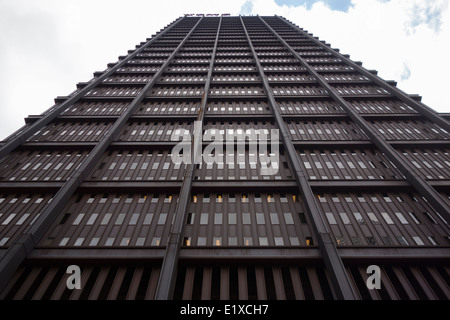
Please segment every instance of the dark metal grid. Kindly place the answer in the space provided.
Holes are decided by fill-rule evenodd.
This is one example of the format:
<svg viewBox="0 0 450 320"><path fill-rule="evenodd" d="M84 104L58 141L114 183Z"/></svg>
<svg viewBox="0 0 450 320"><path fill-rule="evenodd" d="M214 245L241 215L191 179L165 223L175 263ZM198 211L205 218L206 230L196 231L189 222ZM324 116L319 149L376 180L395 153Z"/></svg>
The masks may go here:
<svg viewBox="0 0 450 320"><path fill-rule="evenodd" d="M185 220L186 213L189 202L192 185L196 164L192 163L187 165L179 194L179 200L175 212L175 218L169 234L168 240L155 295L155 300L166 300L172 298L175 286L178 262ZM222 17L220 17L213 50L210 62L202 99L198 114L197 120L203 123L210 87L214 63L222 21ZM194 141L191 152L196 153L196 149L203 147ZM194 131L194 140L196 134Z"/></svg>
<svg viewBox="0 0 450 320"><path fill-rule="evenodd" d="M258 16L260 20L298 60L308 71L311 75L315 77L320 85L327 90L332 99L338 103L345 111L348 115L366 134L369 138L386 156L399 170L406 177L407 181L417 189L432 205L437 212L439 212L450 224L450 206L444 201L440 195L430 184L417 174L413 168L401 158L398 154L372 126L352 108L346 100L319 74L275 31L262 17ZM365 71L363 75L368 76ZM411 103L408 98L406 102ZM421 110L426 110L423 106ZM391 86L384 84L383 86Z"/></svg>
<svg viewBox="0 0 450 320"><path fill-rule="evenodd" d="M51 203L45 207L37 221L18 239L8 249L0 261L0 290L5 286L16 269L32 250L34 246L38 243L42 236L46 231L48 227L57 216L68 201L74 192L98 162L111 143L119 134L129 118L144 98L147 93L153 86L176 55L178 51L193 32L203 18L200 18L181 43L180 43L152 79L132 102L126 112L120 116L104 137L99 142L90 153L78 170L66 181L55 195ZM178 23L184 20L180 19Z"/></svg>

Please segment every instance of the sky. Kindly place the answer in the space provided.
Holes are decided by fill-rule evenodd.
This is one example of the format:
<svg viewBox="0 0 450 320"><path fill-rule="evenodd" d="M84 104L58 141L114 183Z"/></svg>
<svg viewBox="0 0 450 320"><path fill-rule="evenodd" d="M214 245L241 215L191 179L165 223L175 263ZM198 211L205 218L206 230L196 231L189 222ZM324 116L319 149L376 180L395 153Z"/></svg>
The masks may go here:
<svg viewBox="0 0 450 320"><path fill-rule="evenodd" d="M25 116L40 114L54 105L54 98L67 95L74 91L78 82L90 81L95 71L103 71L109 62L116 62L119 57L185 13L228 13L232 15L281 15L346 54L354 61L362 61L364 68L378 70L378 75L387 80L395 80L399 88L408 93L421 95L423 103L439 112L450 112L450 100L446 98L449 90L450 61L450 14L448 0L233 0L222 1L202 0L168 0L164 1L142 0L0 0L0 140L5 138L23 126Z"/></svg>

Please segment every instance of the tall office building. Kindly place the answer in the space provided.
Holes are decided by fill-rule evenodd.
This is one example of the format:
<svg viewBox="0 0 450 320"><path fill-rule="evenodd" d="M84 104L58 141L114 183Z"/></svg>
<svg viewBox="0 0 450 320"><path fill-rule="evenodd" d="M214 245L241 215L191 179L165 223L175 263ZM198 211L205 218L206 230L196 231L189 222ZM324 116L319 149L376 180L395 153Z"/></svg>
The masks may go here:
<svg viewBox="0 0 450 320"><path fill-rule="evenodd" d="M420 97L397 90L395 83L380 78L372 71L280 16L185 15L176 20L100 72L68 96L57 97L55 105L41 115L26 117L26 125L2 142L0 152L0 298L5 299L450 299L450 213L450 114L439 114L420 102ZM71 265L81 268L80 289L73 288L77 273Z"/></svg>

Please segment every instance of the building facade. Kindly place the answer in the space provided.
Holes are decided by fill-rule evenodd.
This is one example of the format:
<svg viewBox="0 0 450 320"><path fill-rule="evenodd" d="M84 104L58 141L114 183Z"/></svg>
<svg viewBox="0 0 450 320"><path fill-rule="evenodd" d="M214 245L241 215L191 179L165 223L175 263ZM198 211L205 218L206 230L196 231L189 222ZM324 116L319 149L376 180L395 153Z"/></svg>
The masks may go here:
<svg viewBox="0 0 450 320"><path fill-rule="evenodd" d="M278 16L187 15L180 17L104 70L85 83L80 83L71 95L55 98L55 105L41 115L26 117L26 125L0 144L0 299L194 299L364 299L437 299L450 299L450 143L450 114L439 114L420 102L420 97L401 92L392 81L387 81L288 20ZM68 266L80 267L80 289L70 288Z"/></svg>

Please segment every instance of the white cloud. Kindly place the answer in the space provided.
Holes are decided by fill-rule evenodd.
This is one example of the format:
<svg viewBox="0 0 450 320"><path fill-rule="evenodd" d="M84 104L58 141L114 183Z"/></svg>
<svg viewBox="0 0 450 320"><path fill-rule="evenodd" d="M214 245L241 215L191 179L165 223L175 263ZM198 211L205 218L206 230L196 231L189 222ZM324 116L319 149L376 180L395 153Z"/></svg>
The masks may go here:
<svg viewBox="0 0 450 320"><path fill-rule="evenodd" d="M0 140L23 126L23 118L30 114L40 114L53 105L53 100L56 96L68 94L75 90L77 82L88 81L94 71L105 69L107 63L117 61L117 56L125 54L136 45L185 13L222 13L239 14L243 6L253 14L283 16L325 40L343 53L351 54L351 59L363 61L365 68L378 70L381 77L398 81L398 86L409 93L417 93L423 96L423 102L441 112L450 112L450 104L446 97L448 81L446 77L450 72L448 40L450 36L449 12L446 1L393 0L389 1L365 0L353 0L348 12L334 11L321 2L317 2L308 10L304 7L278 6L274 0L182 1L167 1L161 2L138 0L119 1L93 0L16 0L12 1L0 1L0 68ZM410 76L403 79L406 65L410 71Z"/></svg>

